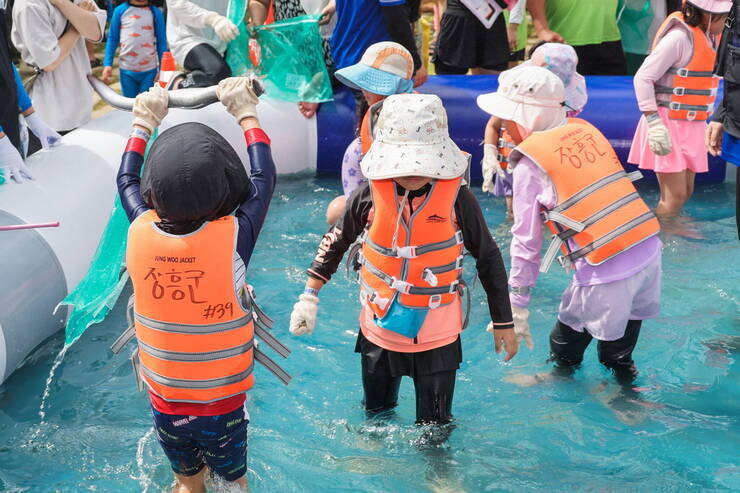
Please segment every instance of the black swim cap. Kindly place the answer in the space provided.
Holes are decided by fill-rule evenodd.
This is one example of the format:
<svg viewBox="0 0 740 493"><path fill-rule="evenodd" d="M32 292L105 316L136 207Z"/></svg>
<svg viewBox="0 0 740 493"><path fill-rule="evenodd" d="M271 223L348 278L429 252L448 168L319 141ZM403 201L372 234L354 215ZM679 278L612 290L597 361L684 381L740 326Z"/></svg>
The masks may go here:
<svg viewBox="0 0 740 493"><path fill-rule="evenodd" d="M206 221L213 220L231 213L244 201L251 188L251 182L240 159L230 144L213 129L200 123L188 122L169 128L158 136L151 147L145 163L142 179L142 195L147 205L155 209L161 220L160 225L174 234L183 234L193 231Z"/></svg>

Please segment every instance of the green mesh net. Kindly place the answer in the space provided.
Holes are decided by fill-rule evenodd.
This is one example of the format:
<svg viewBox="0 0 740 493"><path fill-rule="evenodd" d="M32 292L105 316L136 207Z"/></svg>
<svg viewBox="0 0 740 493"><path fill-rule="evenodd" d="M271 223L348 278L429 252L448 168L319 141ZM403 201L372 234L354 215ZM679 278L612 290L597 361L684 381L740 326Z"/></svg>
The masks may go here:
<svg viewBox="0 0 740 493"><path fill-rule="evenodd" d="M85 331L90 326L102 321L115 304L128 279L124 266L129 221L117 195L112 212L86 275L78 285L59 305L70 305L72 310L65 331L65 344L69 345L75 342ZM156 130L147 147L146 156L157 134Z"/></svg>
<svg viewBox="0 0 740 493"><path fill-rule="evenodd" d="M654 12L651 6L650 0L619 0L618 14L618 24L622 39L623 50L628 53L645 54L649 53L650 45L649 30L654 18Z"/></svg>
<svg viewBox="0 0 740 493"><path fill-rule="evenodd" d="M263 83L268 96L277 99L294 102L321 102L330 101L333 96L330 79L323 56L322 40L318 25L319 15L305 15L254 28L248 30L243 21L246 7L246 0L232 0L228 14L229 18L239 27L239 36L229 44L226 54L226 60L230 67L233 75L243 75L247 73L254 73L265 76ZM250 56L250 41L255 41L259 48L259 60L256 68Z"/></svg>

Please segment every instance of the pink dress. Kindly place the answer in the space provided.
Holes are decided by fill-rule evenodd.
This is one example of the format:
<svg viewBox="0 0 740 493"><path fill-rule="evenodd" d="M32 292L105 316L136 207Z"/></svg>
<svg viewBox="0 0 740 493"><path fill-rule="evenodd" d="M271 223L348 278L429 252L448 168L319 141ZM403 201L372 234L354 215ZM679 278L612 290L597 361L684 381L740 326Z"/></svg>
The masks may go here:
<svg viewBox="0 0 740 493"><path fill-rule="evenodd" d="M662 173L677 173L688 169L697 173L708 171L708 159L704 144L704 135L707 124L703 121L676 120L668 117L668 108L656 106L655 85L670 85L673 76L666 72L671 68L679 68L688 64L693 52L691 40L687 31L679 26L675 26L667 32L644 62L634 77L634 86L640 111L657 111L669 131L673 148L671 153L665 156L658 156L650 150L648 140L648 127L644 116L639 120L628 159L629 163L638 164L640 168ZM670 95L657 95L658 100L670 100Z"/></svg>

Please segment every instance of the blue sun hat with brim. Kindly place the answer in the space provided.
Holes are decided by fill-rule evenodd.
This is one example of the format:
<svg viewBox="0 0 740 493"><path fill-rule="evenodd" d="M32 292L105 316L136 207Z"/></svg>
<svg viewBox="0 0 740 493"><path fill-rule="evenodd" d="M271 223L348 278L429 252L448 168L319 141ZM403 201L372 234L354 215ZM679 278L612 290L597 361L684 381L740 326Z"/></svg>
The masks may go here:
<svg viewBox="0 0 740 493"><path fill-rule="evenodd" d="M369 46L358 63L339 70L335 73L337 79L345 85L353 89L366 91L383 96L387 96L411 92L413 88L413 59L410 53L401 45L393 42L380 42Z"/></svg>

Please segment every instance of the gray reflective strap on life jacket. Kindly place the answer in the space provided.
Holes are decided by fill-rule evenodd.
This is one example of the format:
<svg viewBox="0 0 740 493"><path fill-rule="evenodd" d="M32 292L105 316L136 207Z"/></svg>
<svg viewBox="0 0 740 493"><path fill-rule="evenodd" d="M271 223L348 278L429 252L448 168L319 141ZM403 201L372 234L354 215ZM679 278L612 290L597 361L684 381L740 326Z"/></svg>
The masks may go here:
<svg viewBox="0 0 740 493"><path fill-rule="evenodd" d="M696 89L680 87L660 86L655 86L655 94L666 94L680 96L687 95L691 95L714 96L717 94L717 89Z"/></svg>
<svg viewBox="0 0 740 493"><path fill-rule="evenodd" d="M129 342L135 338L135 327L130 325L114 342L110 348L114 354L118 354Z"/></svg>
<svg viewBox="0 0 740 493"><path fill-rule="evenodd" d="M110 348L114 354L118 354L135 336L134 311L134 295L132 294L129 298L127 305L126 314L128 325L127 329L114 341Z"/></svg>
<svg viewBox="0 0 740 493"><path fill-rule="evenodd" d="M401 256L397 254L399 249L406 248L412 248L414 252L414 256L409 258L417 257L423 254L448 248L463 243L462 231L457 231L453 237L443 241L417 246L400 247L396 250L378 245L369 236L369 234L365 236L363 240L369 247L382 255L397 258Z"/></svg>
<svg viewBox="0 0 740 493"><path fill-rule="evenodd" d="M166 332L185 334L213 334L236 329L247 325L252 317L250 311L243 316L235 320L225 322L210 324L181 324L158 321L144 316L135 312L135 320L145 326L151 329Z"/></svg>
<svg viewBox="0 0 740 493"><path fill-rule="evenodd" d="M283 358L287 358L291 351L269 332L261 327L256 325L255 330L255 334L261 339L270 347L283 357Z"/></svg>
<svg viewBox="0 0 740 493"><path fill-rule="evenodd" d="M559 212L553 210L551 211L543 211L542 215L546 221L552 221L560 224L572 230L579 232L583 231L586 227L584 223L571 219L564 215Z"/></svg>
<svg viewBox="0 0 740 493"><path fill-rule="evenodd" d="M460 280L459 287L458 289L464 290L466 297L466 303L465 316L463 320L462 330L465 330L468 326L471 309L472 303L471 296L471 292L472 288L468 287L466 283L462 280Z"/></svg>
<svg viewBox="0 0 740 493"><path fill-rule="evenodd" d="M355 272L359 270L359 262L357 262L358 256L361 252L362 247L362 243L359 242L352 245L347 254L347 259L345 264L346 274L349 279L351 275L351 271L355 271Z"/></svg>
<svg viewBox="0 0 740 493"><path fill-rule="evenodd" d="M518 295L523 296L530 294L531 290L532 289L528 286L511 286L510 289L511 293Z"/></svg>
<svg viewBox="0 0 740 493"><path fill-rule="evenodd" d="M508 163L509 161L509 160L508 156L503 156L501 153L497 154L497 160L501 163Z"/></svg>
<svg viewBox="0 0 740 493"><path fill-rule="evenodd" d="M203 362L219 360L241 355L246 353L253 348L253 340L247 343L242 345L220 350L204 352L183 352L163 350L155 348L140 341L138 341L139 348L149 355L162 360L182 362Z"/></svg>
<svg viewBox="0 0 740 493"><path fill-rule="evenodd" d="M405 294L420 295L428 295L447 294L452 293L459 283L459 281L455 281L455 283L448 285L436 287L419 287L406 282L394 278L388 275L379 269L362 256L361 258L361 263L368 271L380 279L389 286ZM397 282L402 282L408 285L408 289L403 291L395 287Z"/></svg>
<svg viewBox="0 0 740 493"><path fill-rule="evenodd" d="M514 149L517 145L512 142L510 142L502 138L498 138L498 147L501 148L507 148Z"/></svg>
<svg viewBox="0 0 740 493"><path fill-rule="evenodd" d="M141 369L141 373L154 382L168 387L190 389L208 389L221 387L241 382L252 374L254 365L254 359L249 367L240 373L221 378L201 380L177 379L166 377L158 374L152 371L142 364Z"/></svg>
<svg viewBox="0 0 740 493"><path fill-rule="evenodd" d="M454 261L448 264L440 266L432 267L428 267L424 269L427 270L435 274L439 274L448 272L462 268L464 256L461 255Z"/></svg>
<svg viewBox="0 0 740 493"><path fill-rule="evenodd" d="M595 192L599 189L619 180L620 179L628 176L624 170L620 170L610 175L608 175L600 179L584 188L579 192L570 197L560 204L553 208L551 212L561 212L571 207L583 199Z"/></svg>
<svg viewBox="0 0 740 493"><path fill-rule="evenodd" d="M555 235L552 240L545 254L542 258L539 270L542 274L548 272L561 247L563 244L563 240L559 236Z"/></svg>
<svg viewBox="0 0 740 493"><path fill-rule="evenodd" d="M584 220L583 223L586 227L591 226L616 210L636 200L640 199L639 193L634 192L615 201L608 206ZM558 236L564 241L576 235L579 232L571 229L559 233Z"/></svg>
<svg viewBox="0 0 740 493"><path fill-rule="evenodd" d="M130 358L131 363L133 368L133 372L138 393L142 391L144 387L141 377L141 365L138 351L137 347L133 352Z"/></svg>
<svg viewBox="0 0 740 493"><path fill-rule="evenodd" d="M654 215L650 210L626 223L578 250L573 252L566 256L567 260L572 263L613 240L628 231L654 218Z"/></svg>
<svg viewBox="0 0 740 493"><path fill-rule="evenodd" d="M702 105L693 105L680 103L676 102L660 101L656 105L663 107L667 107L671 110L676 111L701 112L709 112L713 111L714 104Z"/></svg>
<svg viewBox="0 0 740 493"><path fill-rule="evenodd" d="M287 372L281 368L278 364L259 349L255 348L254 351L254 359L266 368L276 376L287 386L292 378Z"/></svg>
<svg viewBox="0 0 740 493"><path fill-rule="evenodd" d="M674 75L678 75L680 77L705 77L710 78L714 77L713 71L691 71L685 68L670 68L666 73Z"/></svg>
<svg viewBox="0 0 740 493"><path fill-rule="evenodd" d="M256 302L255 296L249 286L247 286L242 290L242 295L249 308L249 313L251 313L256 324L260 325L264 328L268 330L272 329L275 321L265 313Z"/></svg>

